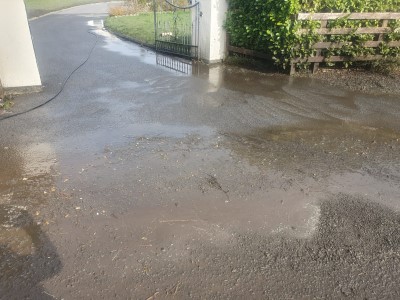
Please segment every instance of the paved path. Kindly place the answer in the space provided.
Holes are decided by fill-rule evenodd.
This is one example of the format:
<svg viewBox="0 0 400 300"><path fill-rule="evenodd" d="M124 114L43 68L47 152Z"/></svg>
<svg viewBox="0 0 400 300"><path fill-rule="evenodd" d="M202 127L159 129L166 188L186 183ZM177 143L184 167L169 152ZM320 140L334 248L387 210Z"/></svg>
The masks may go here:
<svg viewBox="0 0 400 300"><path fill-rule="evenodd" d="M325 86L317 80L297 79L282 75L259 74L232 67L178 64L188 75L161 65L171 65L170 59L116 38L101 29L101 21L106 15L106 4L95 4L71 9L35 20L30 23L44 88L42 93L17 97L14 112L24 112L55 95L69 74L91 54L87 63L72 75L61 94L53 101L41 108L17 117L0 121L0 297L6 299L27 297L33 299L123 299L204 298L209 299L242 298L398 298L400 291L400 186L400 102L398 97L357 93Z"/></svg>

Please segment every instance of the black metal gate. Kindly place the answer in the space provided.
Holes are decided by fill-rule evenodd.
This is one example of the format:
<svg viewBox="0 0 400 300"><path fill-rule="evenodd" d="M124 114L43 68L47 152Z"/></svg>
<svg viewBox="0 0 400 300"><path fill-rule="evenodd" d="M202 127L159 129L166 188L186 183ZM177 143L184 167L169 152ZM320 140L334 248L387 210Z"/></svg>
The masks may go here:
<svg viewBox="0 0 400 300"><path fill-rule="evenodd" d="M198 0L153 0L154 8L155 43L157 51L176 55L184 57L198 59L199 31L199 4Z"/></svg>

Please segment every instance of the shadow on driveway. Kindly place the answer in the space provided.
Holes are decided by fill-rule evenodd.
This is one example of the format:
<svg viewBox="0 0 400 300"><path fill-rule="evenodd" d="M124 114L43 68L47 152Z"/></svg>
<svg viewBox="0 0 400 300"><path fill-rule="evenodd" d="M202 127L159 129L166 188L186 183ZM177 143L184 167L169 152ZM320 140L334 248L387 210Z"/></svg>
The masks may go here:
<svg viewBox="0 0 400 300"><path fill-rule="evenodd" d="M1 299L54 299L54 297L46 293L41 285L42 280L50 278L59 272L62 267L60 260L55 248L52 244L47 236L23 207L10 205L0 205L0 281Z"/></svg>

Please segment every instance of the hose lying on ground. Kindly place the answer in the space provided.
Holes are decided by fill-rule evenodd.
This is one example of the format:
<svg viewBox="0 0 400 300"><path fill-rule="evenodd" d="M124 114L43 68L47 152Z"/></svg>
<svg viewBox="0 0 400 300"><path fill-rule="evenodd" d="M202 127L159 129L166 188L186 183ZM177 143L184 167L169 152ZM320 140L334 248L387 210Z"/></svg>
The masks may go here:
<svg viewBox="0 0 400 300"><path fill-rule="evenodd" d="M72 77L74 73L84 66L87 63L91 56L97 44L99 36L93 32L92 31L88 31L88 33L92 35L96 38L87 56L84 61L73 70L67 77L64 81L59 91L53 96L44 102L36 106L25 111L6 116L0 118L0 121L4 121L4 120L16 117L21 115L26 114L42 107L46 105L57 98L63 91L70 78Z"/></svg>

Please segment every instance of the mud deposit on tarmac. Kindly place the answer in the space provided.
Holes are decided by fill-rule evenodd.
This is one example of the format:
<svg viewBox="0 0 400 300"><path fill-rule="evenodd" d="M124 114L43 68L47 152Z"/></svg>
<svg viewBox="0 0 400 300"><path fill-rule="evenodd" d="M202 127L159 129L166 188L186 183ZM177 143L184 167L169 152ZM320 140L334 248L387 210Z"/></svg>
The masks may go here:
<svg viewBox="0 0 400 300"><path fill-rule="evenodd" d="M24 111L53 95L72 67L80 64L89 51L95 37L87 34L87 30L95 30L99 37L88 63L72 76L59 98L38 110L0 123L0 298L57 299L177 299L344 298L400 298L400 198L400 99L393 94L369 94L328 86L317 80L256 73L232 67L195 65L185 66L185 74L159 64L171 58L161 58L152 52L120 40L97 27L107 8L100 4L73 9L32 21L31 25L45 89L42 93L15 98L14 112Z"/></svg>
<svg viewBox="0 0 400 300"><path fill-rule="evenodd" d="M400 162L399 158L400 144L400 134L393 130L367 126L346 122L320 122L312 124L293 128L284 127L269 129L259 129L245 135L226 134L228 141L226 145L231 148L237 156L247 158L249 162L257 166L263 166L279 170L289 170L310 176L328 176L335 172L359 170L375 169L381 167L394 169L395 173L399 173ZM375 174L384 178L384 174Z"/></svg>

